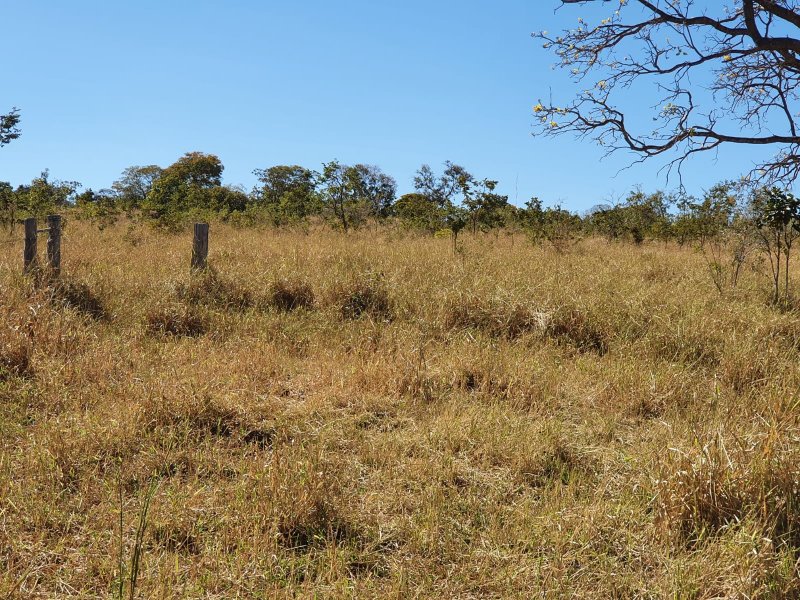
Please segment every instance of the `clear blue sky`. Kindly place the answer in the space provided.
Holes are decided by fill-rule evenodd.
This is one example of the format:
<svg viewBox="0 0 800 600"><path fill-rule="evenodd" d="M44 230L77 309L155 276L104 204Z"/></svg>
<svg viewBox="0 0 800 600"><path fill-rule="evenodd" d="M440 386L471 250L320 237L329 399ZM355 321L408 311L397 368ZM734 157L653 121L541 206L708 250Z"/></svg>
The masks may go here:
<svg viewBox="0 0 800 600"><path fill-rule="evenodd" d="M579 15L590 20L609 9L572 8L554 13L556 0L409 0L399 1L141 0L122 2L91 0L0 0L4 34L0 43L3 59L0 113L18 105L23 115L23 137L0 150L0 178L15 185L28 182L46 167L56 179L76 180L95 189L109 186L127 165L169 164L185 152L195 150L218 154L225 165L224 182L253 187L252 170L278 164L299 164L318 169L328 159L376 164L397 179L400 193L411 191L414 171L424 162L438 168L447 159L463 165L477 176L500 180L500 190L521 205L532 195L580 211L612 196L619 197L639 183L648 191L667 186L655 163L616 173L632 161L625 154L601 161L603 150L589 142L533 138L531 107L540 96L572 97L565 77L551 69L553 59L529 33L572 26ZM685 183L691 192L746 171L753 163L745 149L696 160L685 171Z"/></svg>

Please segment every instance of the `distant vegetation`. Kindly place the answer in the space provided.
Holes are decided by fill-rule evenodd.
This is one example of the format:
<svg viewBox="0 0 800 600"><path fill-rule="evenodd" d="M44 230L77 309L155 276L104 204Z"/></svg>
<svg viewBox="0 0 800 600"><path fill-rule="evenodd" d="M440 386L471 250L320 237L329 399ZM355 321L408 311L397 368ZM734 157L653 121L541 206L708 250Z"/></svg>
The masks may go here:
<svg viewBox="0 0 800 600"><path fill-rule="evenodd" d="M299 165L278 165L254 171L259 183L251 190L222 184L223 165L218 156L192 151L165 168L155 165L131 166L107 189L82 191L78 181L54 181L46 170L29 184L16 187L0 181L0 221L10 229L22 218L67 210L77 219L93 221L102 229L122 218L148 223L167 232L181 230L192 220L216 220L240 227L266 226L306 228L317 223L347 232L372 224L432 235L446 233L456 245L460 231L476 233L492 231L525 235L532 243L549 243L561 252L584 237L599 236L611 241L641 244L648 241L671 242L698 247L708 259L709 269L720 292L736 286L743 263L755 251L761 251L770 262L774 303L789 301L790 284L788 274L794 238L800 233L800 204L790 192L774 187L757 188L740 182L723 182L713 185L699 198L680 192L633 190L619 202L599 204L580 216L559 206L547 207L536 197L517 207L497 191L498 181L474 176L463 167L448 161L440 174L427 165L420 166L414 179L415 191L398 197L396 181L376 166L365 164L348 165L335 161L323 164L319 172Z"/></svg>

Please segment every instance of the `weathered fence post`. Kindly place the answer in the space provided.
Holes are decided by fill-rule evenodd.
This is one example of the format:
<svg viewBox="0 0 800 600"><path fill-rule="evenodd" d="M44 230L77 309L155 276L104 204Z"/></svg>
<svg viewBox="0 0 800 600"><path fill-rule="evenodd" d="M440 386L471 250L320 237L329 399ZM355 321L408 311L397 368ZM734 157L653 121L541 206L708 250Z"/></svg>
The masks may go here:
<svg viewBox="0 0 800 600"><path fill-rule="evenodd" d="M209 223L195 223L194 228L194 234L192 252L191 266L192 270L205 269L207 265Z"/></svg>
<svg viewBox="0 0 800 600"><path fill-rule="evenodd" d="M37 218L27 218L24 222L25 237L24 244L25 242L23 255L24 261L24 272L28 273L35 269L37 257Z"/></svg>
<svg viewBox="0 0 800 600"><path fill-rule="evenodd" d="M62 217L59 215L50 215L47 217L48 231L47 255L48 264L53 274L57 276L60 272L61 260L61 221Z"/></svg>

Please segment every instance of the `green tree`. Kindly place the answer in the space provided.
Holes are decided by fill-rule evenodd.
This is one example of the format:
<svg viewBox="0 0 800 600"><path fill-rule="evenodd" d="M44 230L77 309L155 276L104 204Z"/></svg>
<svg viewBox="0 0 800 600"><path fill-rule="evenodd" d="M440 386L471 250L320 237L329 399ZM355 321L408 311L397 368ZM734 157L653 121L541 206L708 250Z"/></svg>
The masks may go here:
<svg viewBox="0 0 800 600"><path fill-rule="evenodd" d="M737 196L735 192L736 184L732 182L722 182L715 185L704 193L703 198L699 201L690 196L682 197L677 203L679 213L675 221L675 231L680 242L696 240L702 250L708 244L720 238L733 221L737 212Z"/></svg>
<svg viewBox="0 0 800 600"><path fill-rule="evenodd" d="M463 167L449 161L445 161L442 176L437 176L428 164L423 164L418 170L414 178L414 185L417 192L423 195L430 201L443 208L455 205L460 205L474 180L473 176Z"/></svg>
<svg viewBox="0 0 800 600"><path fill-rule="evenodd" d="M142 205L154 184L163 174L163 169L156 165L148 165L146 166L132 166L125 169L119 179L112 184L112 189L117 195L123 207L127 210L138 208Z"/></svg>
<svg viewBox="0 0 800 600"><path fill-rule="evenodd" d="M667 195L662 190L651 194L645 194L640 188L631 192L621 207L623 227L634 243L641 244L646 238L657 239L666 239L670 232L670 223L669 210L671 202Z"/></svg>
<svg viewBox="0 0 800 600"><path fill-rule="evenodd" d="M541 200L535 196L526 202L524 207L520 210L518 218L521 226L527 233L533 243L538 243L544 238L544 213Z"/></svg>
<svg viewBox="0 0 800 600"><path fill-rule="evenodd" d="M200 206L205 209L225 214L226 213L240 212L246 209L251 200L247 193L240 187L224 185L226 186L213 186L207 189L201 188L193 188L193 193L202 196L196 200L190 198L190 203L195 206Z"/></svg>
<svg viewBox="0 0 800 600"><path fill-rule="evenodd" d="M756 224L762 245L769 258L772 272L773 292L773 303L788 302L790 298L790 260L794 242L800 234L800 202L791 192L774 187L760 190L753 195L752 204ZM781 293L781 279L783 279L783 292Z"/></svg>
<svg viewBox="0 0 800 600"><path fill-rule="evenodd" d="M478 181L472 178L464 192L464 199L463 204L474 235L479 229L484 231L505 225L511 206L508 202L508 196L497 194L495 190L498 182L486 179Z"/></svg>
<svg viewBox="0 0 800 600"><path fill-rule="evenodd" d="M264 209L272 221L276 225L302 221L319 211L319 201L316 193L317 183L319 175L313 171L299 165L278 165L265 169L258 169L253 172L256 176L260 184L253 189L252 195L255 205Z"/></svg>
<svg viewBox="0 0 800 600"><path fill-rule="evenodd" d="M563 253L573 244L578 241L582 226L581 220L579 216L572 213L558 205L554 207L549 207L544 210L542 214L542 225L544 238L548 240L558 253Z"/></svg>
<svg viewBox="0 0 800 600"><path fill-rule="evenodd" d="M347 173L347 166L334 160L323 164L323 169L320 180L322 185L321 196L323 206L341 226L346 233L353 226L357 216L357 208L354 204L354 199L350 191Z"/></svg>
<svg viewBox="0 0 800 600"><path fill-rule="evenodd" d="M141 207L155 218L165 222L193 210L219 210L221 202L226 197L226 192L221 190L221 176L224 168L218 156L197 152L189 152L163 171L159 178L155 180Z"/></svg>
<svg viewBox="0 0 800 600"><path fill-rule="evenodd" d="M322 186L320 196L323 207L345 231L360 225L369 217L382 218L390 213L396 191L396 184L393 178L384 174L375 166L359 164L350 166L342 164L335 160L324 164L320 180Z"/></svg>
<svg viewBox="0 0 800 600"><path fill-rule="evenodd" d="M593 233L605 236L610 241L614 241L619 239L624 235L626 230L624 214L619 205L602 204L596 206L589 210L586 219L588 225Z"/></svg>
<svg viewBox="0 0 800 600"><path fill-rule="evenodd" d="M8 224L11 231L13 232L13 227L14 227L17 199L14 190L10 183L6 182L0 182L0 219L3 223Z"/></svg>
<svg viewBox="0 0 800 600"><path fill-rule="evenodd" d="M437 176L428 164L423 164L418 170L414 179L415 190L420 194L440 213L443 226L451 230L455 244L459 233L466 225L468 221L468 211L463 205L473 192L474 178L465 168L450 161L446 161L442 176Z"/></svg>
<svg viewBox="0 0 800 600"><path fill-rule="evenodd" d="M18 206L33 217L41 218L50 213L64 208L72 202L77 191L81 186L79 182L50 180L49 171L45 170L38 177L33 179L30 185L22 190L22 193L18 193Z"/></svg>
<svg viewBox="0 0 800 600"><path fill-rule="evenodd" d="M188 152L165 170L164 175L173 176L189 185L207 189L221 185L221 178L224 166L217 156L200 152Z"/></svg>
<svg viewBox="0 0 800 600"><path fill-rule="evenodd" d="M95 192L90 188L75 197L75 206L81 218L88 219L95 222L101 231L105 228L114 224L119 216L119 202L118 197L113 190L107 189L103 189Z"/></svg>
<svg viewBox="0 0 800 600"><path fill-rule="evenodd" d="M382 172L376 165L356 164L346 170L346 175L351 192L358 202L365 204L371 217L381 219L389 216L396 197L397 182L390 176Z"/></svg>
<svg viewBox="0 0 800 600"><path fill-rule="evenodd" d="M405 227L423 230L429 233L434 233L444 226L444 211L435 202L431 202L423 193L410 193L402 196L395 202L393 210L394 214Z"/></svg>
<svg viewBox="0 0 800 600"><path fill-rule="evenodd" d="M0 147L1 147L20 137L21 132L18 126L20 122L21 118L18 108L13 108L8 114L0 114Z"/></svg>

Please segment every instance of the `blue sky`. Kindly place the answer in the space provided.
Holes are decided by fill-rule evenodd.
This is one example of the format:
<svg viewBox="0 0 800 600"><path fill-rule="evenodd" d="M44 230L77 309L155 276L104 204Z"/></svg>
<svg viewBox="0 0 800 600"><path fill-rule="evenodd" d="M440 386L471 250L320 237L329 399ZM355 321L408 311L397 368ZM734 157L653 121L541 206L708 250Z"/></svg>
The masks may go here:
<svg viewBox="0 0 800 600"><path fill-rule="evenodd" d="M570 138L542 139L532 137L532 105L547 95L569 99L573 88L563 75L550 69L554 60L529 33L572 26L579 15L591 21L605 15L608 5L592 9L571 7L555 13L556 0L438 0L372 1L138 0L131 2L88 0L0 0L4 34L0 43L3 59L0 113L16 105L23 111L23 137L0 150L0 178L15 185L29 181L46 167L56 179L76 180L95 189L109 186L127 165L169 164L185 152L197 150L217 154L225 164L224 182L253 187L252 170L278 164L299 164L318 169L323 161L364 162L378 165L397 179L400 193L411 191L414 171L424 162L438 168L444 160L457 161L477 176L500 180L500 191L520 205L533 195L580 212L603 200L620 197L638 183L648 191L668 186L657 162L617 172L633 160L622 154L602 161L602 148ZM746 148L695 159L685 171L684 182L693 193L749 169L753 160Z"/></svg>

